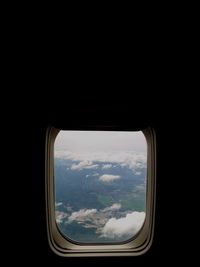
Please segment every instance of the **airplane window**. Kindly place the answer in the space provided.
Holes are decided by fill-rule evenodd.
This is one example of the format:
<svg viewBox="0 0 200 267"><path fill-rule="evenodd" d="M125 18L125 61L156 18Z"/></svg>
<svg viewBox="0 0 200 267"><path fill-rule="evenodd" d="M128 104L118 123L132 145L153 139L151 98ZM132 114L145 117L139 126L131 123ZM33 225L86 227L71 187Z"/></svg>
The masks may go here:
<svg viewBox="0 0 200 267"><path fill-rule="evenodd" d="M55 205L55 216L57 225L61 233L66 237L77 242L90 243L105 243L122 242L134 237L142 227L145 219L146 201L147 142L144 135L141 131L137 132L91 131L60 131L56 138L54 148Z"/></svg>
<svg viewBox="0 0 200 267"><path fill-rule="evenodd" d="M153 239L155 204L156 166L156 139L154 130L149 128L138 131L122 130L107 130L103 129L93 130L65 130L49 127L47 131L46 140L46 199L47 229L49 244L53 251L60 256L115 256L133 256L145 253L151 246Z"/></svg>

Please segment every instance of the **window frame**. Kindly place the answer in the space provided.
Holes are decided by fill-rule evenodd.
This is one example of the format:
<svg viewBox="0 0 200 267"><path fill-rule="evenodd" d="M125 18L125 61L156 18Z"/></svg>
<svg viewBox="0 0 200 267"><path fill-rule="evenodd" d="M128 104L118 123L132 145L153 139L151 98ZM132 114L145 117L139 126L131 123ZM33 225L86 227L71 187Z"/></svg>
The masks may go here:
<svg viewBox="0 0 200 267"><path fill-rule="evenodd" d="M152 243L154 231L155 210L156 188L156 138L154 129L150 128L142 129L141 130L146 138L147 144L147 175L146 182L147 180L146 195L146 214L144 223L142 228L134 238L126 242L113 244L99 244L77 243L71 242L62 235L58 229L55 218L54 173L54 144L57 134L63 129L59 129L52 127L48 127L46 134L45 161L45 173L46 207L47 231L49 245L56 254L61 256L68 257L112 256L135 256L143 254L149 249ZM89 130L105 130L103 126L97 128ZM115 127L110 127L106 130L115 131ZM120 131L126 131L126 129L120 129ZM80 129L83 131L88 129Z"/></svg>

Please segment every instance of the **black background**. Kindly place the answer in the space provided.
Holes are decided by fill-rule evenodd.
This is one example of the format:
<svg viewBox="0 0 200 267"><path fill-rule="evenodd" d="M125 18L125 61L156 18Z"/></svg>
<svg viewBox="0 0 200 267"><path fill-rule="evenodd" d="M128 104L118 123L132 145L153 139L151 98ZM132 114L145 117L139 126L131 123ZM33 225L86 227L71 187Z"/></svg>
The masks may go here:
<svg viewBox="0 0 200 267"><path fill-rule="evenodd" d="M3 67L7 74L2 73L4 84L1 94L1 137L2 159L1 186L2 206L1 219L3 223L1 239L6 265L14 263L27 266L39 264L59 266L68 266L85 265L90 266L108 264L144 266L157 264L158 266L187 263L193 266L198 258L196 241L198 242L198 184L198 148L199 98L197 94L197 87L194 79L197 69L192 61L196 56L193 50L192 35L196 36L185 23L181 28L179 21L169 27L168 20L160 26L160 18L152 25L144 24L141 30L137 27L112 27L105 33L100 31L101 25L86 32L88 28L80 25L69 35L66 30L59 32L54 24L35 29L34 23L24 27L26 20L22 20L20 25L13 23L6 33L8 37L4 40L7 48L3 51L6 57ZM45 202L45 134L48 126L65 126L74 129L83 129L87 126L114 125L124 128L138 128L152 127L156 130L157 144L157 179L155 232L152 246L146 254L137 257L83 258L63 258L54 254L48 245L46 225ZM88 25L93 24L89 20Z"/></svg>
<svg viewBox="0 0 200 267"><path fill-rule="evenodd" d="M189 108L192 103L191 92L187 96L182 92L178 94L173 92L176 88L170 91L164 85L166 80L162 80L156 90L152 89L153 85L150 83L145 85L148 91L136 85L127 90L122 86L116 83L112 85L112 91L108 88L92 87L90 91L84 89L82 85L78 89L67 85L61 92L57 86L48 83L49 89L43 92L29 91L23 94L21 99L8 107L13 109L10 115L5 116L4 131L6 138L1 140L7 151L5 172L2 177L3 182L7 183L2 187L3 205L6 210L3 214L5 224L2 235L6 237L4 242L6 262L14 261L26 265L43 263L58 266L66 266L86 264L90 266L101 264L136 264L141 267L150 264L167 265L184 260L195 261L195 239L198 228L196 228L198 212L196 208L197 204L195 193L197 182L196 166L194 162L195 155L189 149L195 147L195 107ZM100 125L118 125L122 128L132 128L141 129L149 126L155 128L157 140L157 180L155 230L153 243L150 249L146 254L136 257L69 258L63 258L54 254L48 245L46 224L45 203L45 138L46 130L49 125L60 127L65 126L72 129L85 129L89 125L94 128ZM7 149L7 144L11 145L11 149Z"/></svg>

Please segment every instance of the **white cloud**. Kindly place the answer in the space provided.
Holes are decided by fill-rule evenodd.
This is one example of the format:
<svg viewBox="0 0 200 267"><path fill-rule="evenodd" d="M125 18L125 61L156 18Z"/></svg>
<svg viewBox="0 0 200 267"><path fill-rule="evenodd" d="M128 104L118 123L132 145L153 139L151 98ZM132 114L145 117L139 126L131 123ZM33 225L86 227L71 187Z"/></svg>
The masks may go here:
<svg viewBox="0 0 200 267"><path fill-rule="evenodd" d="M145 218L145 213L143 212L133 212L126 215L127 216L118 219L114 218L109 219L101 231L102 233L101 237L112 238L126 236L133 237L141 228L144 222Z"/></svg>
<svg viewBox="0 0 200 267"><path fill-rule="evenodd" d="M102 169L108 169L112 167L112 164L104 164L102 167Z"/></svg>
<svg viewBox="0 0 200 267"><path fill-rule="evenodd" d="M121 208L121 204L117 203L115 203L111 206L107 207L100 211L104 212L118 210Z"/></svg>
<svg viewBox="0 0 200 267"><path fill-rule="evenodd" d="M142 172L139 171L135 172L135 175L141 175L141 173Z"/></svg>
<svg viewBox="0 0 200 267"><path fill-rule="evenodd" d="M64 203L60 202L56 202L58 203L55 203L56 208L57 207L62 205Z"/></svg>
<svg viewBox="0 0 200 267"><path fill-rule="evenodd" d="M67 213L65 213L60 211L56 211L55 213L56 221L58 224L62 223L65 217L66 218L67 217Z"/></svg>
<svg viewBox="0 0 200 267"><path fill-rule="evenodd" d="M72 164L71 169L72 170L76 170L89 169L93 169L98 167L98 166L97 164L93 164L92 161L84 160L77 164Z"/></svg>
<svg viewBox="0 0 200 267"><path fill-rule="evenodd" d="M122 166L127 166L134 171L138 171L141 169L146 167L146 159L147 161L146 153L140 153L132 151L122 151L117 153L109 152L93 152L77 153L73 153L69 151L55 151L55 157L58 158L63 158L72 160L77 161L82 161L78 164L74 164L75 169L76 167L80 168L76 165L83 164L82 162L84 162L85 166L88 168L87 166L96 166L91 164L93 161L102 162L107 162L110 164L104 164L105 167L101 167L105 169L110 165L114 163L118 163Z"/></svg>
<svg viewBox="0 0 200 267"><path fill-rule="evenodd" d="M99 176L99 173L96 173L92 175L93 177L98 176Z"/></svg>
<svg viewBox="0 0 200 267"><path fill-rule="evenodd" d="M117 175L103 174L105 175L100 176L99 180L103 182L112 182L112 181L120 179L121 176Z"/></svg>
<svg viewBox="0 0 200 267"><path fill-rule="evenodd" d="M97 210L95 209L82 209L76 212L74 212L69 216L68 220L71 222L72 221L84 221L89 217L97 212Z"/></svg>

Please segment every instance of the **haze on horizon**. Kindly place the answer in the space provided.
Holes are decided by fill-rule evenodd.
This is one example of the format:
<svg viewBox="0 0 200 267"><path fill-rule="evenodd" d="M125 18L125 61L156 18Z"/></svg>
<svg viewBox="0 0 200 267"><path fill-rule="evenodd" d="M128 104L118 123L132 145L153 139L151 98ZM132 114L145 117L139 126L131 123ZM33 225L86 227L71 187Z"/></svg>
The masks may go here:
<svg viewBox="0 0 200 267"><path fill-rule="evenodd" d="M61 130L58 134L55 140L55 151L69 151L73 153L79 153L108 152L119 153L117 152L132 151L138 153L146 154L147 144L146 139L142 131L131 132L111 131L65 131Z"/></svg>

